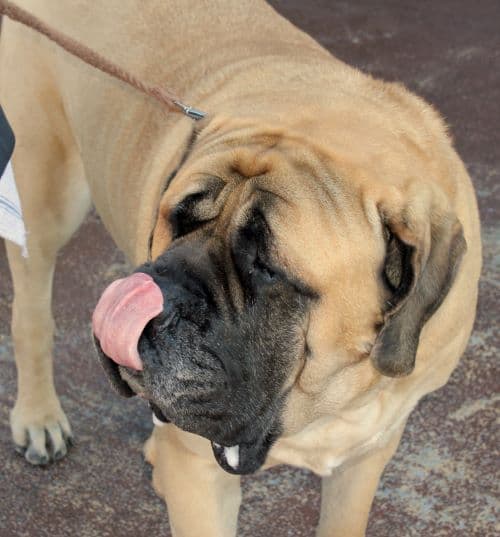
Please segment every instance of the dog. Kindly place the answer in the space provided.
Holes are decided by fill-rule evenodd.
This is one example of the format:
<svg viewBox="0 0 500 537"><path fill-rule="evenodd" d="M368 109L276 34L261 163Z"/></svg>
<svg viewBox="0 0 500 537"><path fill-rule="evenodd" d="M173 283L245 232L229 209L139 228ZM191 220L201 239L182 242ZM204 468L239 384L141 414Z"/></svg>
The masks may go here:
<svg viewBox="0 0 500 537"><path fill-rule="evenodd" d="M6 245L15 289L12 328L18 374L18 398L10 416L14 442L32 464L43 464L66 455L72 430L57 398L52 378L51 346L54 327L50 311L52 278L56 254L77 229L93 203L111 236L138 269L105 291L94 315L94 335L100 360L115 389L126 396L137 394L150 401L157 425L144 450L153 467L153 485L166 502L174 536L235 536L240 499L239 476L282 463L308 468L323 477L319 537L364 535L371 503L382 471L397 448L407 418L421 397L445 384L464 350L474 323L481 258L480 227L473 186L437 111L399 84L376 80L339 61L263 2L173 0L149 3L134 0L60 3L53 0L22 0L20 6L149 82L175 87L182 97L210 114L200 122L165 112L146 96L97 71L30 30L4 19L0 41L0 101L18 139L13 163L28 232L28 259L14 245Z"/></svg>

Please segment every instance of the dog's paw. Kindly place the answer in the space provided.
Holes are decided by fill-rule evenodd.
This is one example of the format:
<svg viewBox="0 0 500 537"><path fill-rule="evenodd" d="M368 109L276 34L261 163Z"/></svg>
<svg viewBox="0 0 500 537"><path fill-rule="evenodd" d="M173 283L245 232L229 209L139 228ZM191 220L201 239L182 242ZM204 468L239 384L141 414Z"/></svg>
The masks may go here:
<svg viewBox="0 0 500 537"><path fill-rule="evenodd" d="M16 451L25 457L28 462L34 465L45 465L63 458L72 444L73 440L70 424L57 399L38 405L28 405L17 402L11 413L10 420L12 435Z"/></svg>

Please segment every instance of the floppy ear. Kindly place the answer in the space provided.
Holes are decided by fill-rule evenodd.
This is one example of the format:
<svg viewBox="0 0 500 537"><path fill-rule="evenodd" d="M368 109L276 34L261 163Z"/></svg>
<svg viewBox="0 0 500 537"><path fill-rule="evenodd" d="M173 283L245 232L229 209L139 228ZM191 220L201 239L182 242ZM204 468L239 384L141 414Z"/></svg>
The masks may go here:
<svg viewBox="0 0 500 537"><path fill-rule="evenodd" d="M421 331L425 323L441 305L452 285L466 247L462 226L455 215L449 208L443 192L422 185L419 191L414 192L410 202L380 203L379 210L386 228L387 248L383 276L392 296L387 300L383 325L371 353L371 358L374 365L382 374L393 377L405 376L413 371Z"/></svg>

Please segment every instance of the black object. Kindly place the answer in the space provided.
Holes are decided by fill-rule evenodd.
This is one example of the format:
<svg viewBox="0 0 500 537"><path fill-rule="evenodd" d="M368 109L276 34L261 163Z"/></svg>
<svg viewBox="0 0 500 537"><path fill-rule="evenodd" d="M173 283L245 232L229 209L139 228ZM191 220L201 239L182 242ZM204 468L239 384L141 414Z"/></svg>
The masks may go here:
<svg viewBox="0 0 500 537"><path fill-rule="evenodd" d="M15 137L11 127L7 120L3 111L2 107L0 105L0 179L3 174L8 163L12 155L14 149L15 143Z"/></svg>

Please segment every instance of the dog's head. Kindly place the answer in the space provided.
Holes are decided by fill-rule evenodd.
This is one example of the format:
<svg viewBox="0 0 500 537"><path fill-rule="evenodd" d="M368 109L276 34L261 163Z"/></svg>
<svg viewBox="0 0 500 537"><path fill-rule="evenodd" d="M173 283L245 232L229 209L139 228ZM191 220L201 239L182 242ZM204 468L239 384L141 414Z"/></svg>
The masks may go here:
<svg viewBox="0 0 500 537"><path fill-rule="evenodd" d="M318 417L353 401L385 376L403 376L413 372L421 328L446 297L465 246L461 226L448 205L447 198L431 179L372 175L377 166L349 159L295 134L249 121L215 120L202 130L163 196L151 244L153 260L136 269L151 278L155 304L138 339L138 357L133 360L111 360L97 344L101 360L115 387L124 395L139 393L150 400L157 417L211 440L215 456L225 470L237 473L251 473L261 467L272 444L280 435L295 432Z"/></svg>

